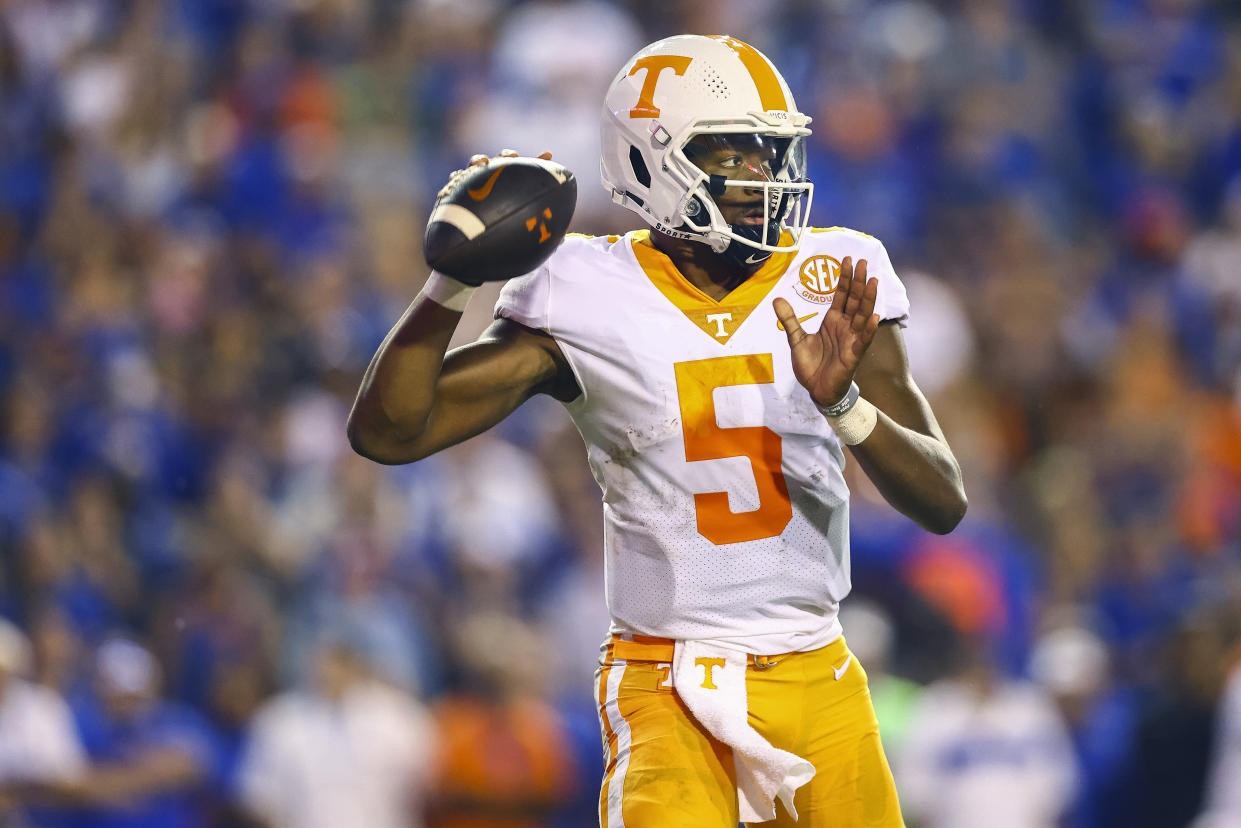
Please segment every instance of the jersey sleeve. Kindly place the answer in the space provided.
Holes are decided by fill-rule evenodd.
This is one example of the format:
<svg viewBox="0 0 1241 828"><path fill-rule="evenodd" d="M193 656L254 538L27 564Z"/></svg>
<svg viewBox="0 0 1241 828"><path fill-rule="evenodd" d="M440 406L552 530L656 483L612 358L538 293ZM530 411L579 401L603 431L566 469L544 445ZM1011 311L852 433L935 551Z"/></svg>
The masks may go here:
<svg viewBox="0 0 1241 828"><path fill-rule="evenodd" d="M493 314L495 319L506 318L533 329L545 330L549 328L548 310L551 274L549 266L545 265L527 274L510 280L503 287L495 306Z"/></svg>
<svg viewBox="0 0 1241 828"><path fill-rule="evenodd" d="M868 276L878 278L878 287L876 310L882 321L895 321L903 327L907 326L910 309L906 288L895 271L885 247L879 240L872 237L865 237L870 249L867 253Z"/></svg>

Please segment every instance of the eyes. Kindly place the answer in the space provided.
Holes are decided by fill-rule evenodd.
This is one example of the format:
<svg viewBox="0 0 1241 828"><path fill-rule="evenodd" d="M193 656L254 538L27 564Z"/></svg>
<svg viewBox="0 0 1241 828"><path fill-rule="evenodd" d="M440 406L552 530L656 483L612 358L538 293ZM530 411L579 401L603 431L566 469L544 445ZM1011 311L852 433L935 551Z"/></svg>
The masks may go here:
<svg viewBox="0 0 1241 828"><path fill-rule="evenodd" d="M727 170L748 168L768 175L772 174L772 163L774 159L774 153L754 153L748 157L739 153L720 153L708 159L708 165Z"/></svg>
<svg viewBox="0 0 1241 828"><path fill-rule="evenodd" d="M707 173L732 178L775 179L774 171L782 165L781 160L789 145L788 140L746 133L734 134L707 134L695 136L684 147L685 156L694 164Z"/></svg>

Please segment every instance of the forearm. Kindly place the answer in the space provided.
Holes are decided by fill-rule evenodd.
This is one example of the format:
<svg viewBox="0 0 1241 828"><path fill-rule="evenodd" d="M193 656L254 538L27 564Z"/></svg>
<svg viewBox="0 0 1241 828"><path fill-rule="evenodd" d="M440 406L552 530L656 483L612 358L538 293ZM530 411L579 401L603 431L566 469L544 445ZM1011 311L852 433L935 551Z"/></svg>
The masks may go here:
<svg viewBox="0 0 1241 828"><path fill-rule="evenodd" d="M450 340L462 314L443 306L419 294L389 333L368 366L348 420L348 435L353 448L365 457L382 453L382 446L414 441L425 428L435 402L436 388Z"/></svg>
<svg viewBox="0 0 1241 828"><path fill-rule="evenodd" d="M940 439L900 425L879 410L874 429L862 443L850 447L853 456L890 505L929 531L943 535L953 530L964 516L967 505L960 468L948 446Z"/></svg>
<svg viewBox="0 0 1241 828"><path fill-rule="evenodd" d="M535 393L546 392L568 401L578 393L563 358L551 337L506 319L497 319L475 343L446 351L468 296L459 292L460 287L440 282L415 300L382 344L366 372L347 424L351 447L364 457L385 464L401 464L415 461L481 433L502 420Z"/></svg>

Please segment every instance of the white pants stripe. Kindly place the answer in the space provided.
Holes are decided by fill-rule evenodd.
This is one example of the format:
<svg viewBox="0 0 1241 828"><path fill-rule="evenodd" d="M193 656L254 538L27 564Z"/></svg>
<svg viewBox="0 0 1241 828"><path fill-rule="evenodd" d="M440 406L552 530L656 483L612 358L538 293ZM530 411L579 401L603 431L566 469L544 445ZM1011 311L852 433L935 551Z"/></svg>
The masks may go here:
<svg viewBox="0 0 1241 828"><path fill-rule="evenodd" d="M621 660L614 660L608 673L605 702L600 713L601 717L606 717L606 728L615 733L617 741L617 752L614 769L609 778L605 777L608 787L606 793L606 822L601 813L601 824L605 824L608 828L625 828L622 812L623 789L628 767L632 740L630 726L621 713L618 702L619 690L625 671L625 662Z"/></svg>

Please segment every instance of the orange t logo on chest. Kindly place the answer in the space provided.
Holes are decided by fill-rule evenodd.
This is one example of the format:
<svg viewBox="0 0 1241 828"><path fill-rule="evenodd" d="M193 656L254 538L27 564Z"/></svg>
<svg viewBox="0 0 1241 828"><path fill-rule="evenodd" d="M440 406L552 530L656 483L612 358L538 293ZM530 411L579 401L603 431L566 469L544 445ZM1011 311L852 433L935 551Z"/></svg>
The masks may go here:
<svg viewBox="0 0 1241 828"><path fill-rule="evenodd" d="M629 73L630 77L641 70L647 71L637 104L629 112L630 118L652 118L660 116L660 109L654 105L653 97L659 77L665 69L672 69L677 76L683 75L693 59L689 57L670 55L651 55L637 60Z"/></svg>
<svg viewBox="0 0 1241 828"><path fill-rule="evenodd" d="M723 667L725 664L725 659L721 658L716 658L700 657L695 660L695 666L704 666L704 679L701 687L705 689L719 689L713 682L713 668L718 667Z"/></svg>

